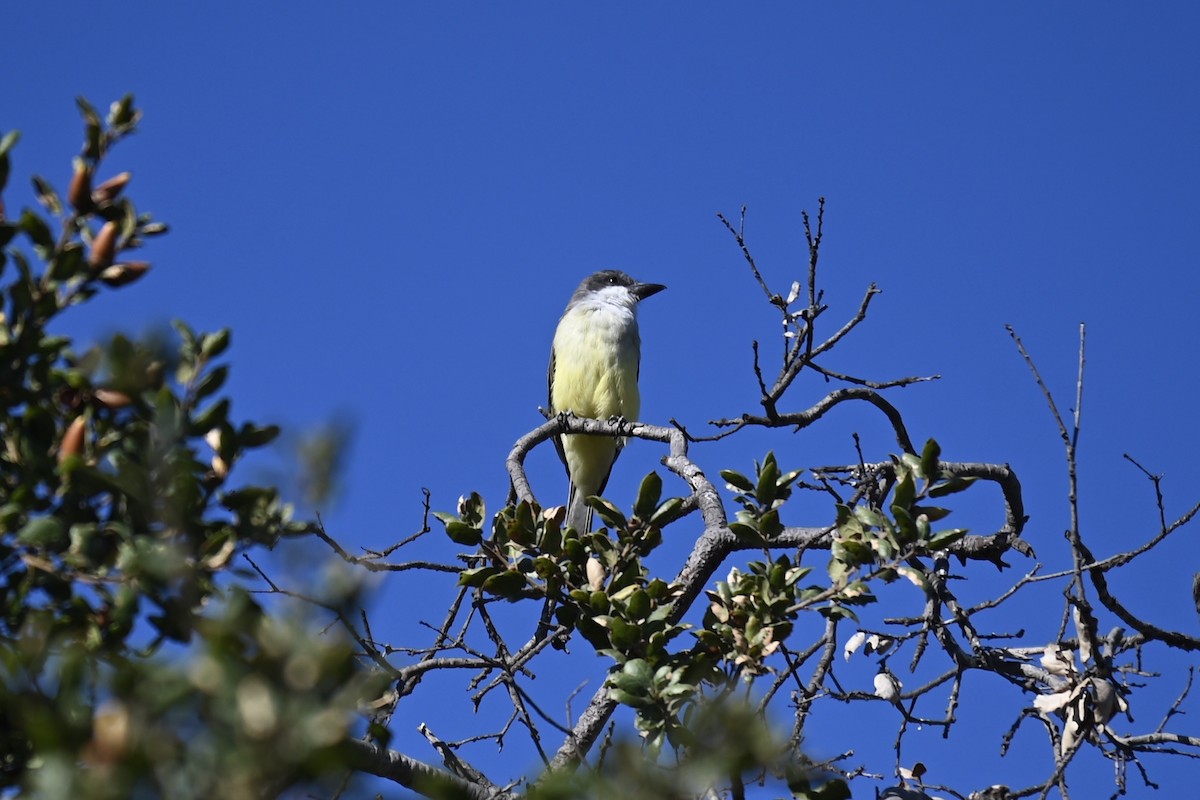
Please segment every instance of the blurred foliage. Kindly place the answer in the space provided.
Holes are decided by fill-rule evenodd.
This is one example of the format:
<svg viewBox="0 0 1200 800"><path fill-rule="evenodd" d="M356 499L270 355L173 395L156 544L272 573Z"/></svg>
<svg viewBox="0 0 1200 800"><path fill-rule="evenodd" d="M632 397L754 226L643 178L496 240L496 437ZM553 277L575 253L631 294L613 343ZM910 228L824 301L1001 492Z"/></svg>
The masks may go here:
<svg viewBox="0 0 1200 800"><path fill-rule="evenodd" d="M101 346L79 350L52 329L61 314L145 277L151 265L128 256L168 228L137 209L127 193L128 171L100 182L113 147L135 131L141 114L128 96L113 104L106 117L80 98L85 138L64 199L45 177L32 180L39 209L24 208L14 221L0 210L0 614L0 786L43 797L260 797L341 769L355 709L364 695L376 691L356 669L353 648L337 634L317 635L311 611L288 615L282 602L267 609L232 580L238 554L308 530L274 488L235 484L230 477L240 459L278 436L278 427L233 420L230 399L221 393L230 368L219 361L231 343L228 329L204 334L176 321L174 336L156 335L138 342L117 334ZM0 135L0 193L5 189L17 135ZM320 600L332 610L355 603L356 588Z"/></svg>
<svg viewBox="0 0 1200 800"><path fill-rule="evenodd" d="M850 795L844 779L816 774L811 763L796 760L783 743L785 739L765 723L760 712L727 695L698 707L689 720L691 741L678 760L665 765L647 759L640 745L623 739L612 746L596 770L551 773L528 794L530 800L681 800L718 796L713 787L724 785L743 787L748 783L766 787L776 798L780 792L801 800L846 800Z"/></svg>
<svg viewBox="0 0 1200 800"><path fill-rule="evenodd" d="M354 426L349 416L341 415L295 438L292 446L298 471L295 481L300 488L306 508L327 508L338 499L342 487L339 482L353 437Z"/></svg>

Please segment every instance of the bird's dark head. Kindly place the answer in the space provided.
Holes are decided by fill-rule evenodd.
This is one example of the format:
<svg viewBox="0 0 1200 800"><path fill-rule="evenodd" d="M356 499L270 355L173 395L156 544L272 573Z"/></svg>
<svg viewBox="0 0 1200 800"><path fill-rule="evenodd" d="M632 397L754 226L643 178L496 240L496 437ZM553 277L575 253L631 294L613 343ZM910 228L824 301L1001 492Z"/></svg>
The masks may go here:
<svg viewBox="0 0 1200 800"><path fill-rule="evenodd" d="M624 295L632 298L635 303L661 291L666 288L663 284L640 283L622 270L602 270L587 277L578 287L572 298L573 303L590 296L603 295Z"/></svg>

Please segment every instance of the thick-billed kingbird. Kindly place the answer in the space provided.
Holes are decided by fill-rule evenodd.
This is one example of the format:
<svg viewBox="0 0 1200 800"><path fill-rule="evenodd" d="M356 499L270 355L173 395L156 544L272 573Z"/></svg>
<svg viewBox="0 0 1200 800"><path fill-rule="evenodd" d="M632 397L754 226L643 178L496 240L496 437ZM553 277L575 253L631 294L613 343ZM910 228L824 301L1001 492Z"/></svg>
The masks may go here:
<svg viewBox="0 0 1200 800"><path fill-rule="evenodd" d="M638 382L640 367L640 340L637 321L637 305L642 300L667 287L657 284L640 283L619 270L603 270L587 277L574 292L558 324L553 342L548 375L550 412L571 413L578 417L605 420L616 417L635 421L641 409ZM586 503L587 497L602 494L624 439L571 433L555 439L556 448L567 469L570 485L566 524L581 533L590 532L592 510Z"/></svg>

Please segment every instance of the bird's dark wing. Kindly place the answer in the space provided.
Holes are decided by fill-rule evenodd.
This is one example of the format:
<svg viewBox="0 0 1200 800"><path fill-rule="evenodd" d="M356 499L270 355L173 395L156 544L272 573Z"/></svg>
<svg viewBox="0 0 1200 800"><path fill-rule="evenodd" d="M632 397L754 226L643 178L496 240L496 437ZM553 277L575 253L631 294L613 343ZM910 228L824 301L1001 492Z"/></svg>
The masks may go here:
<svg viewBox="0 0 1200 800"><path fill-rule="evenodd" d="M557 409L554 408L553 397L553 391L556 363L556 356L552 346L551 356L548 368L547 384L548 388L547 399L547 410L551 413L557 413ZM554 436L553 442L560 459L565 467L567 464L561 436Z"/></svg>

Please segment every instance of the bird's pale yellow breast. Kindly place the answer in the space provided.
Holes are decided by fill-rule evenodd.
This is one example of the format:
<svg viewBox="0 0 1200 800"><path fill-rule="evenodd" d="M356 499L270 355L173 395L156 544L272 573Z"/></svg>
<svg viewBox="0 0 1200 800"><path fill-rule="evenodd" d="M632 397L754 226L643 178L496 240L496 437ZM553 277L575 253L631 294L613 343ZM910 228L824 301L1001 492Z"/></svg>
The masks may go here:
<svg viewBox="0 0 1200 800"><path fill-rule="evenodd" d="M640 400L637 384L640 345L635 318L632 312L619 313L606 309L581 307L570 310L560 322L554 340L555 369L550 400L556 412L569 411L581 417L605 419L615 415L635 420L640 412Z"/></svg>

